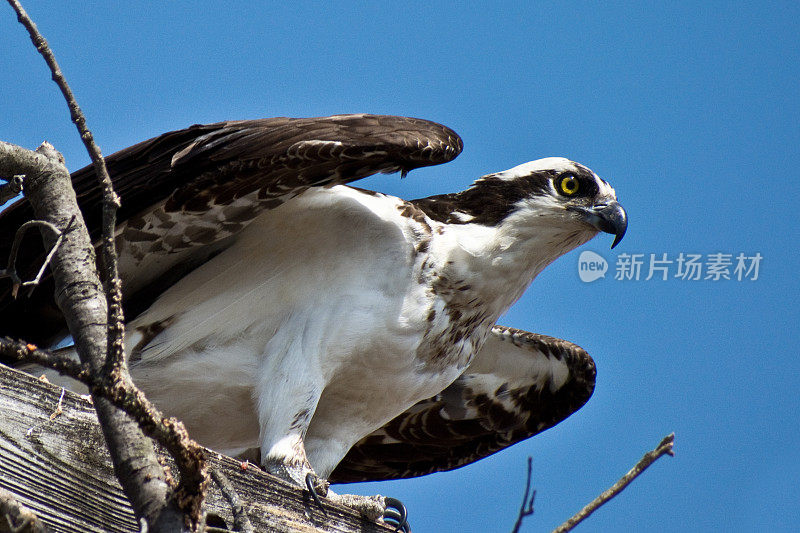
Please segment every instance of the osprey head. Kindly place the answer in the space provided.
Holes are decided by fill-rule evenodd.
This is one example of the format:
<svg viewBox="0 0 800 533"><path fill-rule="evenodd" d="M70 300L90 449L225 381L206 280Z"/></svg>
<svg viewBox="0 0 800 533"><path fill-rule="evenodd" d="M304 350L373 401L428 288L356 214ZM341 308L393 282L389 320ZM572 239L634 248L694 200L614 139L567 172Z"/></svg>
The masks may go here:
<svg viewBox="0 0 800 533"><path fill-rule="evenodd" d="M551 223L567 227L576 224L590 232L601 231L615 235L612 248L620 242L627 230L627 214L617 201L615 191L607 182L583 165L561 157L551 157L525 163L502 172L483 177L476 184L476 188L503 193L506 197L514 200L505 216L534 217L537 224Z"/></svg>

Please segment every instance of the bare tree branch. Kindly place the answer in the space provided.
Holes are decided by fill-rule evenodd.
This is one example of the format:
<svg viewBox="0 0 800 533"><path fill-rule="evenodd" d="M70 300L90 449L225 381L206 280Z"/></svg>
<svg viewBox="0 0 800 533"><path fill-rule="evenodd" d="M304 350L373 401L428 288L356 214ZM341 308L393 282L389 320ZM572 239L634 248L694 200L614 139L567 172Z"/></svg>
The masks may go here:
<svg viewBox="0 0 800 533"><path fill-rule="evenodd" d="M511 533L518 533L524 519L528 516L534 515L534 502L536 494L536 491L532 489L532 458L528 456L527 465L527 471L526 486L522 502L519 511L517 519Z"/></svg>
<svg viewBox="0 0 800 533"><path fill-rule="evenodd" d="M611 487L602 493L595 499L553 531L553 533L563 533L571 530L582 521L589 516L596 510L617 495L647 468L658 459L665 454L674 456L673 446L674 442L674 432L665 437L654 450L647 452L637 464L618 481Z"/></svg>
<svg viewBox="0 0 800 533"><path fill-rule="evenodd" d="M60 297L65 286L55 265L56 293L58 304L64 311L80 357L96 373L104 367L110 379L102 380L111 387L112 395L134 395L137 401L130 403L127 410L138 410L142 429L148 433L161 432L166 447L173 453L182 475L174 500L180 510L186 511L191 527L196 528L200 522L202 501L208 481L201 449L191 440L180 422L164 419L132 384L124 357L124 319L122 309L121 283L118 274L114 235L119 200L115 193L101 153L86 125L85 119L46 41L17 0L8 0L27 30L34 45L46 62L69 107L71 116L93 161L103 189L102 247L107 299L95 298L94 308L85 315L72 317L63 304L72 303ZM114 463L115 470L139 517L144 517L152 530L175 530L180 521L180 514L167 497L168 486L158 463L151 443L144 439L133 421L101 399L95 390L95 404ZM90 252L79 265L87 266L85 282L96 291L100 283L93 266L94 252L81 217L80 245ZM59 206L64 209L77 211L77 204L65 168L66 186L60 185L71 201ZM39 219L49 210L47 202L38 206L33 193L29 198ZM87 317L92 317L89 323L79 323ZM104 320L98 316L103 310Z"/></svg>
<svg viewBox="0 0 800 533"><path fill-rule="evenodd" d="M60 155L49 145L43 144L35 153L7 143L0 143L0 174L26 174L25 193L37 219L44 220L56 227L64 235L58 250L50 264L56 284L55 298L64 315L81 359L94 372L102 371L106 350L106 302L95 266L95 252L72 189L69 174ZM142 435L135 421L97 395L93 400L122 485L136 512L147 519L152 529L162 515L166 518L164 506L171 489L156 458L152 443ZM46 248L53 248L57 237L45 231L42 235ZM176 509L172 512L176 523L182 523L182 514ZM63 232L72 220L74 227L68 232Z"/></svg>
<svg viewBox="0 0 800 533"><path fill-rule="evenodd" d="M33 44L42 56L51 71L53 80L61 91L69 108L72 121L76 126L83 142L92 160L104 193L102 228L102 244L104 271L107 284L109 321L108 354L109 364L118 371L124 357L123 339L124 335L124 319L122 309L121 285L118 274L114 237L116 222L116 211L120 204L119 198L114 191L112 181L108 173L102 154L86 124L86 119L47 42L38 30L35 24L22 7L18 0L7 0L18 15L18 20L27 30Z"/></svg>
<svg viewBox="0 0 800 533"><path fill-rule="evenodd" d="M0 336L0 354L16 361L32 363L47 368L52 369L64 375L81 382L90 387L95 378L88 366L69 357L39 349L34 345Z"/></svg>

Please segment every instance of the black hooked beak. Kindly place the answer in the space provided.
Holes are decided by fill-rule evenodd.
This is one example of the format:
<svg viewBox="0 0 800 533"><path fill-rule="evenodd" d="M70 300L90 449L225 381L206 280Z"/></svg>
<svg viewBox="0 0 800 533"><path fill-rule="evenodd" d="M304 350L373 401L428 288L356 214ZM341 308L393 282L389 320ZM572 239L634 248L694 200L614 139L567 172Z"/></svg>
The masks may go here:
<svg viewBox="0 0 800 533"><path fill-rule="evenodd" d="M613 200L607 203L594 205L590 208L576 207L571 207L568 209L576 211L585 216L584 220L597 229L604 232L616 235L611 247L613 249L622 239L626 233L627 225L627 213L617 201Z"/></svg>

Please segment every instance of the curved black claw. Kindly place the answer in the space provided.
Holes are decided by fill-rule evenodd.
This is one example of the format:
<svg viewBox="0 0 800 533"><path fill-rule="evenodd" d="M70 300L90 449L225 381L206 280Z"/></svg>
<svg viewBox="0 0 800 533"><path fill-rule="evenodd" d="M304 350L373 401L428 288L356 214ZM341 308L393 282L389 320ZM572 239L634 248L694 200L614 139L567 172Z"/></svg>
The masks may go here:
<svg viewBox="0 0 800 533"><path fill-rule="evenodd" d="M320 499L318 495L317 491L315 487L315 483L317 476L310 472L305 475L305 483L308 490L312 498L316 504L322 511L325 516L327 516L327 512Z"/></svg>
<svg viewBox="0 0 800 533"><path fill-rule="evenodd" d="M395 531L402 531L405 533L411 533L411 529L407 519L408 514L405 506L402 502L395 498L389 497L385 497L384 500L386 507L383 517L385 522L395 526Z"/></svg>

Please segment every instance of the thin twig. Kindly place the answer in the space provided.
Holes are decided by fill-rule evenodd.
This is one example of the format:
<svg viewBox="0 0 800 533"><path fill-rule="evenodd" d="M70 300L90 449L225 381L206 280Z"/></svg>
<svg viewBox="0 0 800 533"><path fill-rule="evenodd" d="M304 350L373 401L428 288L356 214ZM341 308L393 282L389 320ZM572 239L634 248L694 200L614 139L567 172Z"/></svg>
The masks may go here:
<svg viewBox="0 0 800 533"><path fill-rule="evenodd" d="M223 495L230 504L234 521L233 526L233 531L244 533L253 533L254 531L252 524L237 493L225 475L217 469L212 469L210 472L211 477L218 486Z"/></svg>
<svg viewBox="0 0 800 533"><path fill-rule="evenodd" d="M15 235L9 255L6 269L0 269L0 278L7 277L11 279L12 283L12 296L15 297L20 286L31 286L31 291L40 281L43 273L59 246L63 238L63 233L54 225L49 222L42 220L33 220L26 222L19 227ZM16 262L21 241L28 229L34 227L44 228L50 231L56 236L56 240L41 267L39 272L34 280L24 282L20 279L16 269ZM67 230L74 220L74 216L67 228Z"/></svg>
<svg viewBox="0 0 800 533"><path fill-rule="evenodd" d="M47 42L38 30L35 24L22 7L18 0L7 0L16 12L20 23L27 29L32 42L44 59L51 71L53 81L57 84L63 95L69 108L72 121L76 126L93 163L98 177L103 189L102 238L102 252L108 304L108 343L107 364L116 372L120 372L124 359L124 320L122 305L121 283L119 277L114 235L116 224L116 211L120 204L119 198L116 194L102 154L86 124L86 119Z"/></svg>
<svg viewBox="0 0 800 533"><path fill-rule="evenodd" d="M674 432L665 437L654 450L647 452L637 464L618 481L611 487L602 493L595 499L553 531L553 533L563 533L571 530L578 524L593 513L594 511L617 495L633 481L638 476L653 463L663 455L667 455L674 456L673 446L674 442Z"/></svg>
<svg viewBox="0 0 800 533"><path fill-rule="evenodd" d="M518 533L525 517L529 516L534 514L534 502L536 494L536 490L532 490L532 457L528 457L527 464L527 474L525 490L522 502L519 511L517 519L511 533Z"/></svg>
<svg viewBox="0 0 800 533"><path fill-rule="evenodd" d="M99 177L110 185L111 181L100 151L93 139L93 135L86 125L85 117L82 112L46 40L41 34L35 24L21 5L18 0L7 0L17 14L18 20L27 30L32 42L51 70L53 81L57 84L63 95L69 108L72 120L77 128L93 162L100 161Z"/></svg>
<svg viewBox="0 0 800 533"><path fill-rule="evenodd" d="M34 279L27 282L23 282L21 286L24 287L30 286L27 297L30 297L36 286L38 286L45 271L62 242L65 234L71 230L76 217L73 215L63 232L59 232L56 240L42 264L39 271Z"/></svg>
<svg viewBox="0 0 800 533"><path fill-rule="evenodd" d="M0 354L17 361L31 363L53 370L83 383L89 382L93 379L90 367L70 357L40 349L34 345L4 337L0 337Z"/></svg>

